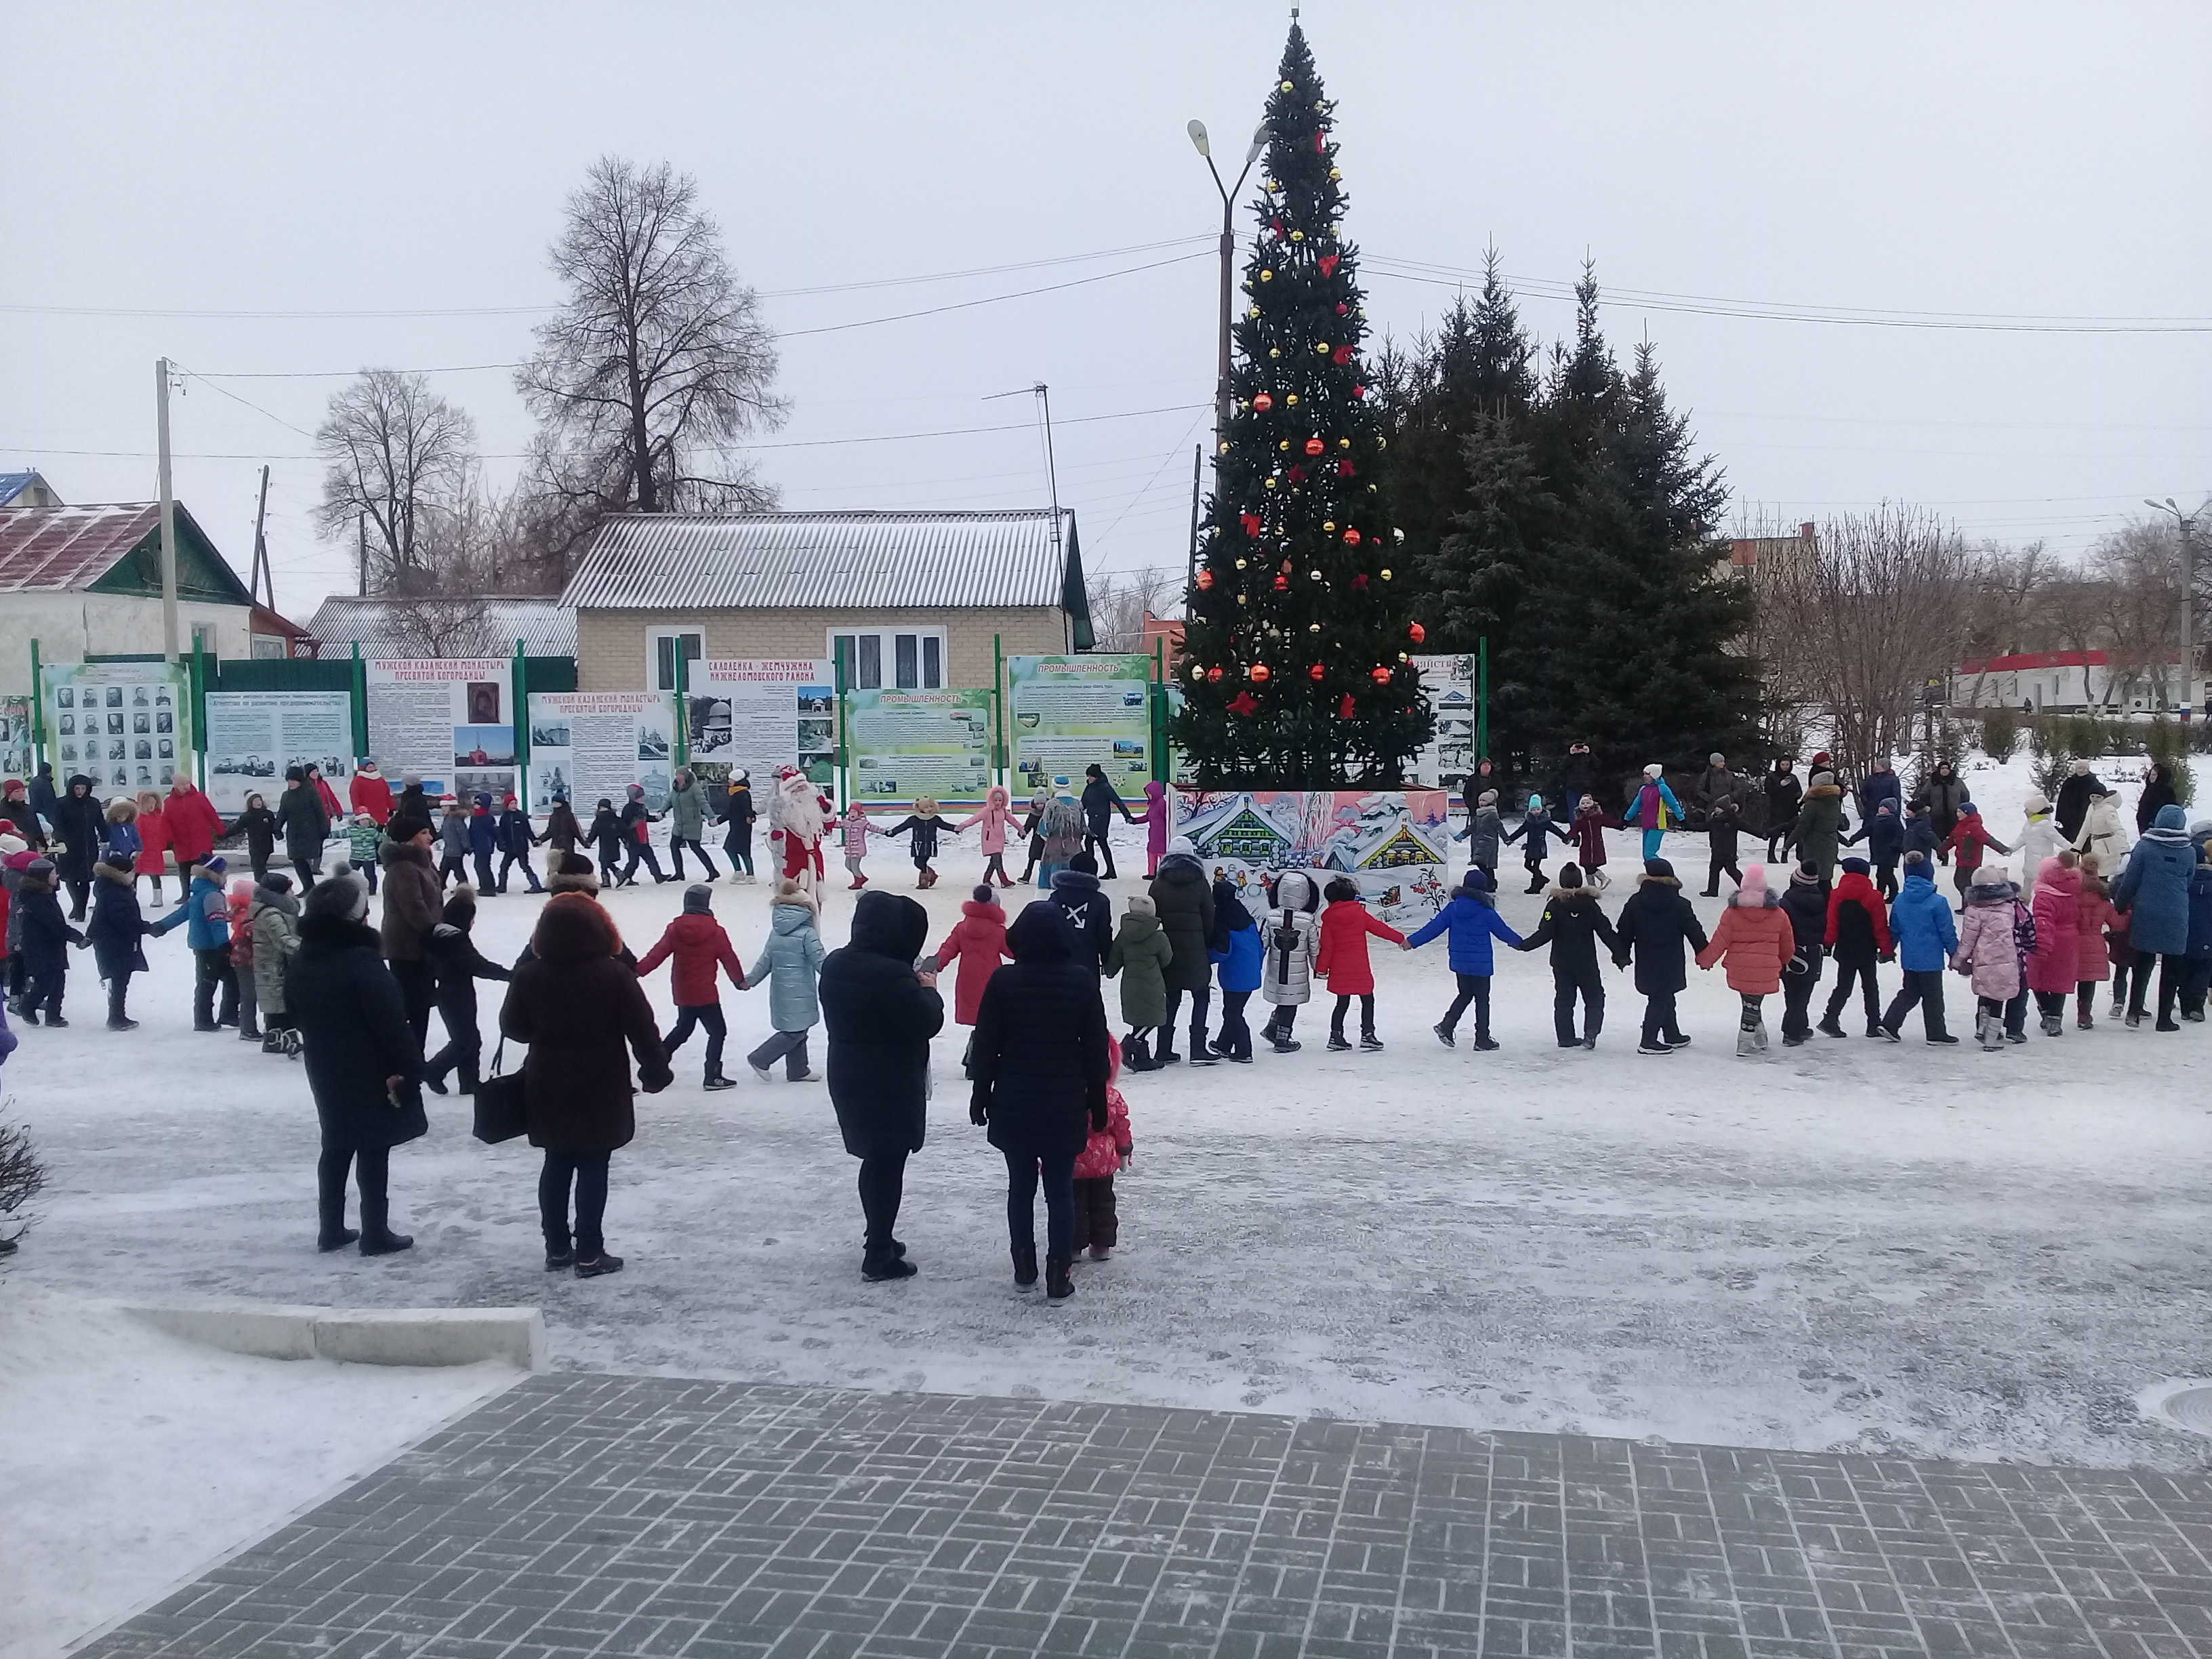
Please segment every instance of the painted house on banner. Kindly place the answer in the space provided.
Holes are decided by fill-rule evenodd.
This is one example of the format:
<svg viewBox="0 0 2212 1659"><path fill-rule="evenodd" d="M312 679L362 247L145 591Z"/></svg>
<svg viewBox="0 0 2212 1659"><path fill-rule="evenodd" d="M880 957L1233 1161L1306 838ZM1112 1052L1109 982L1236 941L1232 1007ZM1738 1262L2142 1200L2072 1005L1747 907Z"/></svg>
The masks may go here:
<svg viewBox="0 0 2212 1659"><path fill-rule="evenodd" d="M164 646L159 506L150 503L0 507L0 692L28 692L31 683L31 641L37 640L44 662L80 660L88 655L160 653ZM176 507L179 649L189 650L196 639L225 659L256 655L255 635L296 629L255 605L250 592L180 502Z"/></svg>
<svg viewBox="0 0 2212 1659"><path fill-rule="evenodd" d="M985 688L993 684L994 639L1008 655L1086 652L1094 643L1073 510L993 511L620 514L599 527L560 600L575 614L580 690L675 690L678 658L833 660L842 647L852 686L861 689Z"/></svg>

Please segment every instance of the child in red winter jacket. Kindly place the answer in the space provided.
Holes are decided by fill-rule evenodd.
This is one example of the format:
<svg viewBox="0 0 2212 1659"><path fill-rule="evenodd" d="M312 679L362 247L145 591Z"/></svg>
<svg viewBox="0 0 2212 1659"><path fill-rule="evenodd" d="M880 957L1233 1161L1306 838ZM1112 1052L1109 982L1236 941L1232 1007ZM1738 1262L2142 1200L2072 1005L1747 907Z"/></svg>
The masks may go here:
<svg viewBox="0 0 2212 1659"><path fill-rule="evenodd" d="M1109 1121L1106 1129L1092 1131L1074 1166L1074 1218L1073 1249L1079 1253L1087 1248L1092 1261L1106 1261L1118 1241L1118 1219L1114 1185L1115 1174L1127 1164L1134 1149L1126 1101L1115 1085L1122 1056L1118 1041L1109 1033L1107 1039L1109 1066L1106 1091Z"/></svg>
<svg viewBox="0 0 2212 1659"><path fill-rule="evenodd" d="M934 954L935 972L942 973L947 965L958 964L954 998L955 1023L974 1028L985 988L1002 961L1012 959L1006 942L1007 920L1004 908L997 902L993 887L987 883L975 887L962 907L962 917ZM972 1034L969 1048L962 1056L964 1072L972 1060Z"/></svg>
<svg viewBox="0 0 2212 1659"><path fill-rule="evenodd" d="M703 1086L712 1091L736 1086L722 1073L720 1062L727 1029L717 992L717 966L741 989L745 975L724 929L711 913L712 887L698 883L686 888L683 911L636 967L640 979L666 960L672 960L672 987L678 1016L665 1045L671 1058L697 1025L708 1032Z"/></svg>
<svg viewBox="0 0 2212 1659"><path fill-rule="evenodd" d="M1351 1001L1357 995L1361 1005L1361 1048L1373 1052L1384 1047L1375 1030L1375 981L1368 954L1368 938L1371 933L1406 949L1407 937L1376 918L1362 902L1357 883L1342 875L1330 881L1323 894L1328 902L1322 915L1315 975L1327 978L1335 998L1328 1048L1346 1051L1352 1046L1344 1035L1344 1020Z"/></svg>

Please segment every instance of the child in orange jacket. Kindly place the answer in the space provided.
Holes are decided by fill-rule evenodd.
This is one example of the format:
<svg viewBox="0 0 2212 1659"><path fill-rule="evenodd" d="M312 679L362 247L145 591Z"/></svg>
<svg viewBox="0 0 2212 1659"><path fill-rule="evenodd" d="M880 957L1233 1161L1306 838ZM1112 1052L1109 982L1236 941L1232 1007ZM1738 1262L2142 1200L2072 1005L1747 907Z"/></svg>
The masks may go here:
<svg viewBox="0 0 2212 1659"><path fill-rule="evenodd" d="M1384 1046L1375 1032L1375 981L1369 958L1367 939L1370 935L1387 939L1404 950L1407 937L1373 916L1361 899L1356 882L1340 875L1328 884L1323 893L1328 902L1322 915L1315 975L1328 979L1335 998L1328 1048L1347 1051L1352 1046L1344 1035L1345 1017L1352 1000L1358 996L1361 1011L1361 1049L1375 1052Z"/></svg>
<svg viewBox="0 0 2212 1659"><path fill-rule="evenodd" d="M1745 867L1743 881L1732 896L1706 948L1697 955L1698 967L1708 969L1725 958L1728 983L1741 996L1742 1010L1736 1048L1739 1056L1765 1052L1769 1045L1762 1010L1764 996L1779 992L1783 975L1796 951L1795 931L1788 915L1780 908L1779 895L1768 890L1766 866L1754 863Z"/></svg>

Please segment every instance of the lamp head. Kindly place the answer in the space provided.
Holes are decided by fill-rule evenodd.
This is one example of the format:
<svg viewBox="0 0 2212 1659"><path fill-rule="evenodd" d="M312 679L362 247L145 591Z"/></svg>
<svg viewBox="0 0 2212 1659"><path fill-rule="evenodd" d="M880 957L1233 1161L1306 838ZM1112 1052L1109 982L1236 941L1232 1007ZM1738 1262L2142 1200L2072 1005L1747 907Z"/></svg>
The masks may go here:
<svg viewBox="0 0 2212 1659"><path fill-rule="evenodd" d="M1206 126L1201 120L1193 119L1187 124L1187 131L1194 148L1201 156L1210 158L1210 142Z"/></svg>
<svg viewBox="0 0 2212 1659"><path fill-rule="evenodd" d="M1247 155L1245 164L1248 168L1260 155L1267 146L1267 131L1264 124L1255 128Z"/></svg>

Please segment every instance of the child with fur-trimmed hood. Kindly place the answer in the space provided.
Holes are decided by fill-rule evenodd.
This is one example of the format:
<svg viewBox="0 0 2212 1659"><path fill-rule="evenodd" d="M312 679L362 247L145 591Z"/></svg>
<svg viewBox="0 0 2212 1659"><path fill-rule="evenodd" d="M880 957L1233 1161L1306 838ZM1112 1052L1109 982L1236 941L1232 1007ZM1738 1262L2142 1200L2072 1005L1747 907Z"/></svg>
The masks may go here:
<svg viewBox="0 0 2212 1659"><path fill-rule="evenodd" d="M2015 848L2020 855L2023 874L2021 884L2022 900L2033 905L2033 893L2045 861L2056 856L2063 844L2052 816L2051 803L2041 793L2032 792L2023 802L2025 823L2015 840Z"/></svg>
<svg viewBox="0 0 2212 1659"><path fill-rule="evenodd" d="M2002 866L1981 864L1973 867L1951 963L1954 971L1968 976L1978 1001L1976 1031L1984 1050L1996 1049L2005 1039L2005 1006L2023 990L2021 954L2017 936L2018 890Z"/></svg>
<svg viewBox="0 0 2212 1659"><path fill-rule="evenodd" d="M1494 878L1504 833L1498 807L1498 797L1496 789L1484 789L1479 793L1471 810L1468 823L1455 838L1470 842L1470 861Z"/></svg>
<svg viewBox="0 0 2212 1659"><path fill-rule="evenodd" d="M1796 932L1789 915L1781 908L1781 894L1769 888L1768 866L1754 864L1746 866L1743 881L1730 899L1705 948L1697 954L1698 965L1705 970L1725 961L1728 983L1741 1000L1737 1048L1739 1056L1767 1051L1768 1042L1763 1016L1763 999L1781 990L1782 978L1796 951Z"/></svg>
<svg viewBox="0 0 2212 1659"><path fill-rule="evenodd" d="M821 1019L817 983L825 953L818 931L816 900L791 878L780 882L773 902L769 938L743 981L745 990L769 984L773 1035L748 1056L748 1066L763 1082L769 1080L770 1068L780 1057L784 1060L788 1081L817 1081L820 1074L810 1069L807 1054L807 1033Z"/></svg>
<svg viewBox="0 0 2212 1659"><path fill-rule="evenodd" d="M1310 1000L1318 942L1318 885L1307 872L1291 869L1276 881L1266 921L1262 969L1262 997L1273 1011L1261 1034L1279 1054L1296 1052L1301 1046L1292 1036L1297 1008Z"/></svg>
<svg viewBox="0 0 2212 1659"><path fill-rule="evenodd" d="M1120 976L1121 1013L1129 1034L1121 1045L1129 1068L1134 1072L1158 1069L1150 1048L1151 1034L1167 1021L1166 971L1173 950L1158 920L1156 904L1147 894L1132 894L1127 902L1127 909L1107 954L1103 971L1108 977Z"/></svg>

